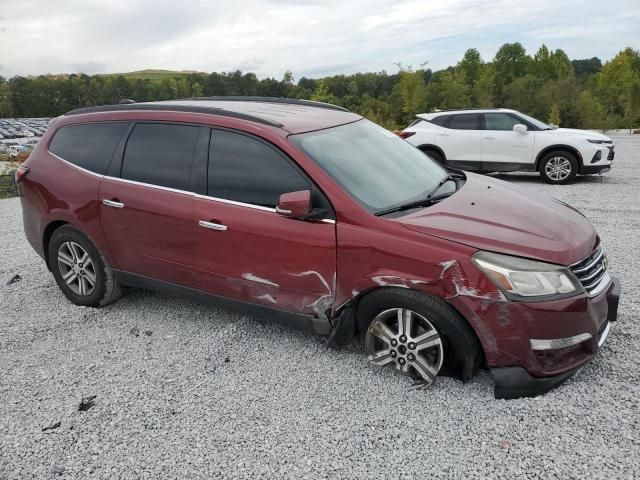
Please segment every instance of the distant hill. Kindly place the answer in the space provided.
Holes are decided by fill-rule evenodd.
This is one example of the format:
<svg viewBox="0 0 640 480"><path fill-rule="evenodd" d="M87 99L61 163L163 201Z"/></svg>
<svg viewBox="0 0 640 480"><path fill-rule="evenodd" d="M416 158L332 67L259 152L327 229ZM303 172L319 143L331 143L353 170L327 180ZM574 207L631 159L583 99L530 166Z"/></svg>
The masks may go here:
<svg viewBox="0 0 640 480"><path fill-rule="evenodd" d="M203 73L193 70L175 71L171 70L153 69L147 69L138 71L119 73L99 74L105 76L119 76L121 75L129 79L143 79L158 80L167 77L171 78L183 76L193 73Z"/></svg>

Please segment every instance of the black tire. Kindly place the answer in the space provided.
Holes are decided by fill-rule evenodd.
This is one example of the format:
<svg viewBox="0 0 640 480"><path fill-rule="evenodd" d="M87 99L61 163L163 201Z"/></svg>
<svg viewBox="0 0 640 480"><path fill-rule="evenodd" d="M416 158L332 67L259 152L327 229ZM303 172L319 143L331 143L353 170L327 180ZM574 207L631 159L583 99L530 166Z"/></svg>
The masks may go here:
<svg viewBox="0 0 640 480"><path fill-rule="evenodd" d="M428 148L423 148L425 149L421 149L422 152L433 160L437 163L441 165L445 165L445 161L441 153L436 150Z"/></svg>
<svg viewBox="0 0 640 480"><path fill-rule="evenodd" d="M409 309L427 318L433 325L442 339L444 354L444 359L439 375L450 376L466 381L472 378L478 371L483 361L483 351L480 343L475 333L462 316L454 309L441 299L412 290L400 288L382 288L365 295L358 303L356 314L357 327L360 333L365 333L371 322L379 313L391 308L404 308Z"/></svg>
<svg viewBox="0 0 640 480"><path fill-rule="evenodd" d="M541 160L539 166L539 172L541 176L547 183L554 184L566 184L572 181L576 176L578 172L578 162L574 154L564 150L555 150L544 155ZM557 174L552 171L554 166L552 162L560 162L570 167L570 170L568 174L562 173Z"/></svg>
<svg viewBox="0 0 640 480"><path fill-rule="evenodd" d="M68 225L64 225L53 232L49 245L48 252L49 263L55 279L59 287L68 299L76 305L95 307L101 307L117 300L122 294L122 289L111 269L98 249L84 234L77 229ZM92 291L88 294L82 295L72 289L63 278L63 268L69 268L59 263L59 250L64 245L68 245L70 241L78 245L87 253L92 267L92 272L95 277L95 284Z"/></svg>

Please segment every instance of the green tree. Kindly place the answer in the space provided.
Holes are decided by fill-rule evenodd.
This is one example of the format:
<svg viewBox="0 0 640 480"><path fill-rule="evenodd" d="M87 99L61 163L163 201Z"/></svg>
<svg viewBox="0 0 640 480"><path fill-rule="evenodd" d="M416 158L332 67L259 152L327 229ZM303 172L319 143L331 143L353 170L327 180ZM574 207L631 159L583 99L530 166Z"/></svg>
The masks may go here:
<svg viewBox="0 0 640 480"><path fill-rule="evenodd" d="M0 77L0 117L11 117L13 114L13 106L11 96L11 90L9 86L3 77Z"/></svg>
<svg viewBox="0 0 640 480"><path fill-rule="evenodd" d="M398 89L402 99L402 110L407 120L413 119L423 105L426 97L426 86L424 80L424 69L414 71L411 66L404 68L399 63L399 76Z"/></svg>
<svg viewBox="0 0 640 480"><path fill-rule="evenodd" d="M484 63L478 50L473 48L466 51L461 61L458 63L457 68L463 72L465 82L469 87L473 87L480 77L483 64Z"/></svg>
<svg viewBox="0 0 640 480"><path fill-rule="evenodd" d="M606 126L606 117L604 109L600 102L593 96L591 92L585 90L580 93L577 100L577 107L579 118L579 122L578 127L585 129L593 128L600 129L604 129Z"/></svg>
<svg viewBox="0 0 640 480"><path fill-rule="evenodd" d="M606 63L596 77L596 92L608 116L615 118L616 122L630 128L637 125L640 115L640 56L639 52L629 47L618 53L611 61Z"/></svg>
<svg viewBox="0 0 640 480"><path fill-rule="evenodd" d="M203 88L201 84L197 82L191 84L191 96L194 97L201 97L204 95L203 92Z"/></svg>
<svg viewBox="0 0 640 480"><path fill-rule="evenodd" d="M548 121L549 124L559 126L560 124L560 110L557 104L553 103L550 110Z"/></svg>

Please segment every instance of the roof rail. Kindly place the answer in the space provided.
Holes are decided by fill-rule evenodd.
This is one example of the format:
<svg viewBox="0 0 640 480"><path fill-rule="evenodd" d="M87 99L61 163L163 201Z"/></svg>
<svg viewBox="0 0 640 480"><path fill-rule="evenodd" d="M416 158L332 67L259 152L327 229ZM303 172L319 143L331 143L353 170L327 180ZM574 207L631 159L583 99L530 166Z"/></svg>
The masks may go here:
<svg viewBox="0 0 640 480"><path fill-rule="evenodd" d="M170 104L164 105L160 103L134 103L132 104L126 104L106 105L78 108L64 114L67 116L90 113L117 111L125 111L146 110L201 113L224 116L246 120L280 128L285 126L278 122L250 114L232 111L217 107L208 107L181 105L174 105Z"/></svg>
<svg viewBox="0 0 640 480"><path fill-rule="evenodd" d="M180 99L175 100L217 101L239 101L256 102L269 103L288 104L323 108L347 112L351 111L340 106L323 102L314 101L310 100L280 97L243 96L209 96L207 97L196 97Z"/></svg>
<svg viewBox="0 0 640 480"><path fill-rule="evenodd" d="M443 109L435 109L430 112L426 112L429 113L438 113L455 111L480 110L504 110L504 108L502 107L470 107L469 108L465 108Z"/></svg>

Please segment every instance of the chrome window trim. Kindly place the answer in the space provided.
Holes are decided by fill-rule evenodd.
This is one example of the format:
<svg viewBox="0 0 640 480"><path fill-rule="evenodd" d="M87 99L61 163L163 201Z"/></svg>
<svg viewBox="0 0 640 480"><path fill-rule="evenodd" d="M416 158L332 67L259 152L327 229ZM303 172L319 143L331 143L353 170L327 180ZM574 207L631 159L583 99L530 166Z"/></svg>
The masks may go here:
<svg viewBox="0 0 640 480"><path fill-rule="evenodd" d="M157 185L111 176L98 174L86 169L66 160L47 150L52 156L66 164L79 170L99 178L112 180L135 185L187 195L206 200L238 206L267 212L276 213L276 209L274 208L251 204L215 197L199 194L193 192ZM319 222L331 224L336 224L335 220L331 219L320 219Z"/></svg>

